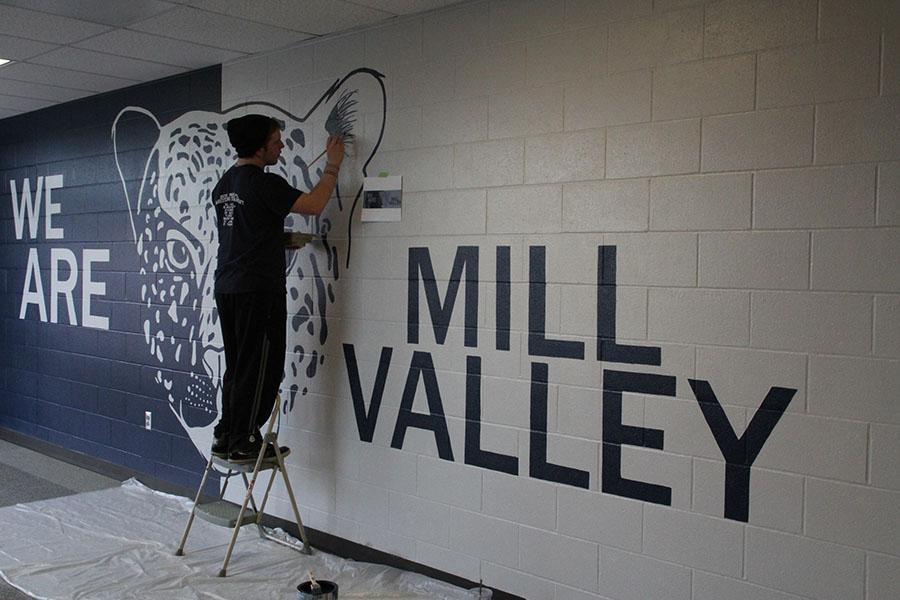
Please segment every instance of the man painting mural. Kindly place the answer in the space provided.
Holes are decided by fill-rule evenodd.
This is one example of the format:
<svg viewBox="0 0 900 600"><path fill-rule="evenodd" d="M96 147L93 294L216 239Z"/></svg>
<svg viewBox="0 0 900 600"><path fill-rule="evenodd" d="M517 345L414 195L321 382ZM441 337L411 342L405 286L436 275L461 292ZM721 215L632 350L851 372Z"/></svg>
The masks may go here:
<svg viewBox="0 0 900 600"><path fill-rule="evenodd" d="M228 139L237 152L238 160L222 177L213 190L219 241L215 279L215 298L224 345L226 369L223 379L222 415L215 427L212 454L236 462L255 462L263 444L260 428L269 418L281 380L286 346L286 282L283 237L284 220L289 212L320 216L331 197L344 155L344 146L340 136L329 137L327 144L327 164L318 183L308 194L295 189L280 175L265 172L265 166L276 165L284 145L281 139L282 123L272 117L252 114L230 120L227 124ZM266 448L266 458L274 456L274 448ZM268 343L267 361L261 360Z"/></svg>

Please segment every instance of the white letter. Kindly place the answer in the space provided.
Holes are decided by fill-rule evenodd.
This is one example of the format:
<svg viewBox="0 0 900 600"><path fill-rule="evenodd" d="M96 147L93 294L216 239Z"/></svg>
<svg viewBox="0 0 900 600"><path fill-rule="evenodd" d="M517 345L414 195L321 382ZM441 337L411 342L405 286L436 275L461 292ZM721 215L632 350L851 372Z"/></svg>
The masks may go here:
<svg viewBox="0 0 900 600"><path fill-rule="evenodd" d="M73 252L66 248L51 248L51 285L50 308L50 319L52 323L58 323L58 295L63 294L67 300L68 318L70 325L78 325L72 293L76 285L78 276L77 259ZM59 276L59 261L64 261L68 263L69 275L67 279L60 281Z"/></svg>
<svg viewBox="0 0 900 600"><path fill-rule="evenodd" d="M52 215L61 213L60 204L52 202L51 195L52 189L57 189L63 187L63 175L52 175L46 177L45 181L44 192L46 204L45 209L45 235L46 239L62 239L64 235L63 228L53 228L51 222Z"/></svg>
<svg viewBox="0 0 900 600"><path fill-rule="evenodd" d="M47 320L46 308L43 296L42 284L38 256L36 248L30 248L28 260L19 318L24 319L26 315L28 305L33 304L37 304L39 311L40 320L45 323ZM32 292L30 282L34 278L36 290Z"/></svg>
<svg viewBox="0 0 900 600"><path fill-rule="evenodd" d="M26 213L29 226L30 239L35 239L37 235L37 231L40 208L40 199L42 192L44 179L41 175L38 179L36 194L32 197L29 178L25 178L23 182L21 194L21 203L18 203L18 197L15 182L14 180L10 180L14 218L17 239L22 239L24 224Z"/></svg>
<svg viewBox="0 0 900 600"><path fill-rule="evenodd" d="M83 251L82 268L82 326L109 330L109 318L91 314L90 305L92 295L104 296L106 289L106 282L95 282L91 280L91 263L96 262L109 262L109 249L85 249Z"/></svg>

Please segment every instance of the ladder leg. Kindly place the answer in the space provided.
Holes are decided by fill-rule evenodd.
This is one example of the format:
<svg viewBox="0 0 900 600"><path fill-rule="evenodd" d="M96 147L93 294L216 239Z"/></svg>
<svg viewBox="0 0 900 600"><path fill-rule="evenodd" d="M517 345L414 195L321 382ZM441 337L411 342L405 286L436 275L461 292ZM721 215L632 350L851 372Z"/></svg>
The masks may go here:
<svg viewBox="0 0 900 600"><path fill-rule="evenodd" d="M283 476L292 507L304 546L304 552L307 554L312 554L312 550L309 544L296 502L290 481L286 470L280 449L276 444L275 449L278 462L279 468ZM275 475L273 471L273 477Z"/></svg>
<svg viewBox="0 0 900 600"><path fill-rule="evenodd" d="M179 546L175 553L176 556L183 556L184 552L184 547L195 516L196 508L208 478L209 473L212 468L212 456L210 456L198 489L192 509Z"/></svg>
<svg viewBox="0 0 900 600"><path fill-rule="evenodd" d="M225 480L219 495L220 500L223 499L231 476L232 476L233 472L230 468L225 476Z"/></svg>
<svg viewBox="0 0 900 600"><path fill-rule="evenodd" d="M260 467L266 450L266 445L263 444L254 467L253 476L251 481L247 488L243 503L239 512L238 516L222 567L219 573L219 577L225 577L228 563L229 563L233 550L241 525L243 517L248 505L252 499L252 492L258 477L260 471Z"/></svg>

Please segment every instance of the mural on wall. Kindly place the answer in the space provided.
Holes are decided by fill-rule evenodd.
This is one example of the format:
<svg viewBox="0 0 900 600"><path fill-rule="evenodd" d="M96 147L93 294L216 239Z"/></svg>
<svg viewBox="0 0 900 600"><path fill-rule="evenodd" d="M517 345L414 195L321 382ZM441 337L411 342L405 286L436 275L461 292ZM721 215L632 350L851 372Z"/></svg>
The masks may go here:
<svg viewBox="0 0 900 600"><path fill-rule="evenodd" d="M315 377L325 358L319 351L328 336L327 309L335 300L335 281L340 277L340 244L331 237L346 218L346 259L349 266L349 224L362 191L362 180L383 136L386 101L383 75L369 68L355 69L329 87L304 115L297 116L269 102L245 102L220 113L191 110L163 126L151 112L135 105L121 110L112 127L112 137L136 249L141 261L141 302L153 309L143 323L143 335L149 351L159 364L155 379L178 420L200 452L208 457L214 424L221 409L221 384L225 358L213 295L217 245L216 215L210 196L215 184L236 159L224 126L232 117L250 113L263 113L285 122L284 149L277 165L269 168L300 190L311 190L323 167L313 164L317 148L329 134L351 135L360 108L380 119L377 139L355 141L341 177L355 189L349 196L336 187L337 205L318 218L292 214L291 229L315 234L315 240L300 250L290 252L287 267L289 330L282 388L288 391L282 409L292 411L297 396L307 393L306 382ZM118 164L117 135L121 135L120 119L137 114L152 120L160 134L147 159L136 198L131 197L126 176ZM357 107L362 86L372 86L368 97L381 98L380 106Z"/></svg>

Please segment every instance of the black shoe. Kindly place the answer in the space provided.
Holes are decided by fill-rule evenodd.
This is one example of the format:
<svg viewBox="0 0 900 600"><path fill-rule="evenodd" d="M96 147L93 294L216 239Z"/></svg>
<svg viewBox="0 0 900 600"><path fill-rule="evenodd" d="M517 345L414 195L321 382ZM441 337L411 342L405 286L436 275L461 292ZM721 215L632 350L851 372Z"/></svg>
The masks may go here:
<svg viewBox="0 0 900 600"><path fill-rule="evenodd" d="M240 449L232 451L228 455L228 461L236 463L255 463L260 453L260 446L254 447L250 447L246 449ZM266 450L263 461L274 460L276 457L275 447L270 443L266 445ZM279 449L283 456L289 453L290 449L285 446L280 446Z"/></svg>
<svg viewBox="0 0 900 600"><path fill-rule="evenodd" d="M211 449L212 455L221 458L227 458L229 453L228 451L229 441L227 435L222 437L214 437Z"/></svg>

